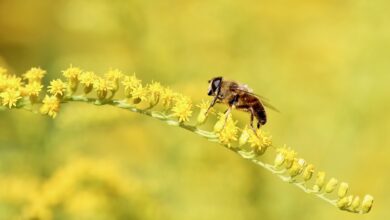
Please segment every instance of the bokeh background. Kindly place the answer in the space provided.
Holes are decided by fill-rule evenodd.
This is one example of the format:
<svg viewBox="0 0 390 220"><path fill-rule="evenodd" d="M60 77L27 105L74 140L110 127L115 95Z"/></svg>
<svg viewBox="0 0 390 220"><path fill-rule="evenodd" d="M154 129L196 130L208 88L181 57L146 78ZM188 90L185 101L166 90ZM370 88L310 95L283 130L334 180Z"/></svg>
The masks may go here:
<svg viewBox="0 0 390 220"><path fill-rule="evenodd" d="M9 69L11 73L22 74L31 67L40 66L48 71L46 82L60 75L62 70L73 64L83 69L103 73L110 68L118 68L127 73L134 73L145 82L155 80L191 97L195 102L206 98L207 80L217 75L247 83L258 93L268 97L281 113L270 112L269 122L264 129L272 134L277 145L285 143L297 150L301 156L332 176L350 183L352 193L360 194L371 193L375 198L373 210L368 215L359 215L343 212L281 181L275 176L219 146L190 133L149 118L109 107L99 107L74 103L64 106L55 120L19 110L0 112L0 219L14 219L35 214L43 218L64 219L321 219L390 219L389 204L390 106L390 2L383 0L372 1L360 0L349 1L323 0L316 1L248 0L237 1L227 0L206 1L202 0L129 1L115 0L0 0L0 64ZM42 192L61 196L58 205L49 210L40 207ZM249 116L235 112L236 117L244 122Z"/></svg>

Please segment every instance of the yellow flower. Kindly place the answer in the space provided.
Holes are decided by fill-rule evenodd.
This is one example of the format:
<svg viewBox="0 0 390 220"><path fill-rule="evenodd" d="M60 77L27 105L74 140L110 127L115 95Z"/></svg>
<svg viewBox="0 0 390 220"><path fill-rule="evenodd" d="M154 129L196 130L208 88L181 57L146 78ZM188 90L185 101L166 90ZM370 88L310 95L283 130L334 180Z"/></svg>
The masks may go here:
<svg viewBox="0 0 390 220"><path fill-rule="evenodd" d="M290 168L295 159L297 155L297 153L293 150L285 145L281 148L278 148L277 151L278 155L281 155L283 158L283 162L282 162L285 166L286 168Z"/></svg>
<svg viewBox="0 0 390 220"><path fill-rule="evenodd" d="M149 94L148 96L149 100L151 103L155 103L159 101L160 96L163 91L163 88L159 82L152 82L151 84L147 85L147 89Z"/></svg>
<svg viewBox="0 0 390 220"><path fill-rule="evenodd" d="M148 92L141 84L136 87L134 87L131 93L131 97L133 98L135 104L136 104L142 101L146 101L148 98L147 99L148 93Z"/></svg>
<svg viewBox="0 0 390 220"><path fill-rule="evenodd" d="M32 82L32 83L27 84L25 88L26 94L26 95L31 96L39 96L39 94L41 91L43 87L40 83L36 82Z"/></svg>
<svg viewBox="0 0 390 220"><path fill-rule="evenodd" d="M93 86L97 92L97 95L99 99L104 99L107 95L108 91L112 91L113 87L113 86L112 82L103 78L96 78L94 82Z"/></svg>
<svg viewBox="0 0 390 220"><path fill-rule="evenodd" d="M123 76L122 72L117 69L113 69L115 70L110 70L105 74L106 80L110 81L112 85L112 88L111 90L114 94L119 88L119 79Z"/></svg>
<svg viewBox="0 0 390 220"><path fill-rule="evenodd" d="M68 79L69 80L77 80L79 76L82 72L83 71L79 68L77 67L73 67L72 64L70 67L63 71L62 72L64 77Z"/></svg>
<svg viewBox="0 0 390 220"><path fill-rule="evenodd" d="M137 79L137 78L134 73L132 76L125 76L123 80L122 81L123 86L124 84L125 90L125 94L128 98L129 97L133 96L132 92L137 89L142 88L141 80Z"/></svg>
<svg viewBox="0 0 390 220"><path fill-rule="evenodd" d="M69 68L63 71L62 71L65 78L67 78L68 82L68 85L71 93L75 92L77 89L79 81L79 77L82 72L83 71L79 68L77 67L73 67L72 64Z"/></svg>
<svg viewBox="0 0 390 220"><path fill-rule="evenodd" d="M43 105L41 106L40 111L42 114L46 114L53 118L55 118L59 110L60 104L60 102L56 96L50 96L46 95L43 101Z"/></svg>
<svg viewBox="0 0 390 220"><path fill-rule="evenodd" d="M84 91L86 94L90 92L92 90L94 81L95 81L97 77L95 73L90 71L88 72L84 72L79 76L80 82L84 87Z"/></svg>
<svg viewBox="0 0 390 220"><path fill-rule="evenodd" d="M42 78L43 78L46 73L46 71L41 69L42 68L36 68L34 67L27 71L27 72L22 76L30 82L28 83L36 82L40 82Z"/></svg>
<svg viewBox="0 0 390 220"><path fill-rule="evenodd" d="M263 152L272 144L271 137L264 133L262 130L258 129L257 129L255 134L253 130L250 132L250 136L248 142L250 143L251 147L258 151Z"/></svg>
<svg viewBox="0 0 390 220"><path fill-rule="evenodd" d="M49 90L48 90L50 94L54 95L58 97L62 97L64 94L67 88L67 84L65 83L60 79L56 79L51 81L49 86L48 87Z"/></svg>
<svg viewBox="0 0 390 220"><path fill-rule="evenodd" d="M4 92L0 93L0 97L2 98L2 105L5 106L9 105L7 106L10 108L14 106L16 106L17 101L22 98L20 94L20 91L12 89L8 89Z"/></svg>
<svg viewBox="0 0 390 220"><path fill-rule="evenodd" d="M226 115L222 113L219 113L219 119L215 126L214 127L214 131L216 131L219 138L220 143L227 145L229 147L231 146L231 142L237 140L238 129L236 125L237 122L233 120L231 115L230 114L226 120Z"/></svg>
<svg viewBox="0 0 390 220"><path fill-rule="evenodd" d="M163 88L162 93L161 91L161 96L160 98L162 102L162 104L166 109L171 108L174 103L175 97L176 99L177 94L173 92L170 88Z"/></svg>
<svg viewBox="0 0 390 220"><path fill-rule="evenodd" d="M4 83L4 85L2 85L3 89L8 89L6 88L10 89L19 90L22 85L22 79L19 77L17 77L13 75L11 76L6 76Z"/></svg>
<svg viewBox="0 0 390 220"><path fill-rule="evenodd" d="M123 73L117 69L113 69L115 70L109 70L105 75L105 77L109 80L114 81L118 81L121 77L122 79Z"/></svg>
<svg viewBox="0 0 390 220"><path fill-rule="evenodd" d="M176 98L175 103L173 109L172 107L173 115L179 118L179 122L182 122L189 121L189 118L192 114L192 104L190 98L189 98L185 96L181 95L177 97Z"/></svg>
<svg viewBox="0 0 390 220"><path fill-rule="evenodd" d="M94 72L90 71L86 72L81 73L80 78L79 76L80 80L80 83L85 86L89 86L93 85L93 81L94 82L96 78L96 74Z"/></svg>

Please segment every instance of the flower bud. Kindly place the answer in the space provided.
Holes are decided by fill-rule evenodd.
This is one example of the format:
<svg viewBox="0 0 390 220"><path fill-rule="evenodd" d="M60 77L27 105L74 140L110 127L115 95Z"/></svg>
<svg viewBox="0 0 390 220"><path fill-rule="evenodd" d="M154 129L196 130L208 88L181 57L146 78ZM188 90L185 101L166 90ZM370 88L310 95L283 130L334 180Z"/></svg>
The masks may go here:
<svg viewBox="0 0 390 220"><path fill-rule="evenodd" d="M107 90L99 90L98 89L97 94L98 99L102 100L105 99L106 95L107 97Z"/></svg>
<svg viewBox="0 0 390 220"><path fill-rule="evenodd" d="M338 182L338 180L334 178L331 178L328 182L325 188L325 192L328 193L330 193L334 191L334 189L336 189Z"/></svg>
<svg viewBox="0 0 390 220"><path fill-rule="evenodd" d="M338 192L338 197L340 198L345 197L348 191L349 187L348 183L344 182L342 182L339 187Z"/></svg>
<svg viewBox="0 0 390 220"><path fill-rule="evenodd" d="M207 117L206 114L207 109L200 109L200 111L197 118L197 122L199 125L204 123Z"/></svg>
<svg viewBox="0 0 390 220"><path fill-rule="evenodd" d="M279 167L284 163L285 159L284 154L280 153L278 153L275 158L274 163L276 167Z"/></svg>
<svg viewBox="0 0 390 220"><path fill-rule="evenodd" d="M353 200L353 196L351 195L347 197L344 197L340 199L337 201L337 205L340 209L344 209L350 206L351 206Z"/></svg>
<svg viewBox="0 0 390 220"><path fill-rule="evenodd" d="M365 195L364 199L363 197L362 205L362 209L363 213L367 213L371 210L373 203L373 197L370 195Z"/></svg>
<svg viewBox="0 0 390 220"><path fill-rule="evenodd" d="M315 185L313 187L314 190L317 191L317 192L321 190L325 182L325 176L326 176L325 172L318 172L317 175Z"/></svg>
<svg viewBox="0 0 390 220"><path fill-rule="evenodd" d="M242 132L240 137L239 140L239 145L240 147L246 144L247 143L250 136L250 135L247 128L245 128Z"/></svg>
<svg viewBox="0 0 390 220"><path fill-rule="evenodd" d="M214 132L218 133L221 132L225 124L225 120L224 119L220 120L222 119L218 120L217 122L214 126Z"/></svg>
<svg viewBox="0 0 390 220"><path fill-rule="evenodd" d="M303 179L306 181L310 180L312 176L312 175L314 172L314 165L312 164L308 164L310 165L307 165L303 172Z"/></svg>
<svg viewBox="0 0 390 220"><path fill-rule="evenodd" d="M291 177L294 177L298 175L302 172L303 168L304 167L306 162L305 161L304 159L297 159L299 160L294 160L293 164L289 170L288 171Z"/></svg>
<svg viewBox="0 0 390 220"><path fill-rule="evenodd" d="M84 87L84 93L87 94L92 91L93 87L93 85L91 84L89 85Z"/></svg>
<svg viewBox="0 0 390 220"><path fill-rule="evenodd" d="M355 198L354 198L352 203L351 206L352 209L355 210L360 206L361 200L360 202L360 197L359 196L355 196Z"/></svg>

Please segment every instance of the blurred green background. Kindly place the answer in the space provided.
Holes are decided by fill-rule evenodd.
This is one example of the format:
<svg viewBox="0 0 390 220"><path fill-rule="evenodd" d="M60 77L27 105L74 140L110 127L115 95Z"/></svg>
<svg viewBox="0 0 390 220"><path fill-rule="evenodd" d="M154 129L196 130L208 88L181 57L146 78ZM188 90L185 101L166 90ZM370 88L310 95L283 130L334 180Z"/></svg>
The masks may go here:
<svg viewBox="0 0 390 220"><path fill-rule="evenodd" d="M276 144L285 143L297 150L301 156L332 176L350 183L352 193L360 194L371 193L375 199L373 210L368 215L359 215L343 212L281 181L275 176L219 146L181 129L170 127L156 120L113 108L76 104L64 105L56 120L24 111L14 110L0 113L0 219L16 219L20 216L33 215L56 219L303 219L390 219L389 175L390 83L390 2L383 0L372 1L358 0L350 1L322 0L318 1L244 0L190 1L168 0L164 1L74 0L0 0L0 63L12 73L21 74L32 67L39 66L47 70L46 84L70 64L101 73L111 68L118 68L129 74L136 72L138 77L147 82L154 80L192 97L196 102L206 98L207 80L217 75L247 83L258 93L268 97L283 113L270 112L269 123L263 128L271 133ZM60 191L61 202L50 210L40 210L39 199L45 189L48 194ZM244 122L249 116L235 112L235 116Z"/></svg>

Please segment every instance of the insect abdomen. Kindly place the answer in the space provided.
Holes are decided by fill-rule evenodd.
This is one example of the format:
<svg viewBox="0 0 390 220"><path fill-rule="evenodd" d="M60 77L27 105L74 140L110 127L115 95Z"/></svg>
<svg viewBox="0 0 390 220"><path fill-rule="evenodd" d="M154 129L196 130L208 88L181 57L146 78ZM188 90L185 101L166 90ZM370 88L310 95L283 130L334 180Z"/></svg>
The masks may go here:
<svg viewBox="0 0 390 220"><path fill-rule="evenodd" d="M256 103L252 106L255 113L255 117L257 118L258 122L257 126L258 128L262 125L266 124L267 120L267 118L265 110L263 106L259 101L258 103Z"/></svg>

